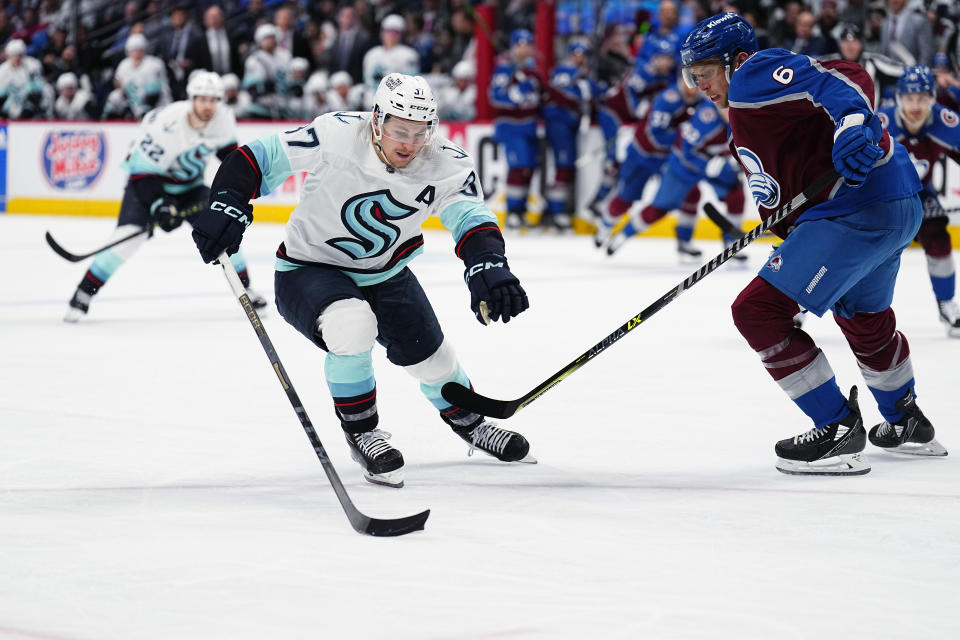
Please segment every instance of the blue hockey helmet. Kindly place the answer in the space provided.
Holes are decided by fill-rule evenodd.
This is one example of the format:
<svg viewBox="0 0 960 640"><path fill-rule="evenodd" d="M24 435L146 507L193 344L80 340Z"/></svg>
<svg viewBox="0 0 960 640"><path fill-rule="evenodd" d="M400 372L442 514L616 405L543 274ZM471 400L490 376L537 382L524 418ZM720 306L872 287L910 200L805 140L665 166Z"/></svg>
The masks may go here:
<svg viewBox="0 0 960 640"><path fill-rule="evenodd" d="M686 69L697 62L717 58L727 70L728 78L733 59L740 52L754 54L759 48L753 27L739 14L729 12L718 14L700 21L687 36L680 50L685 79L691 87L695 86L687 76Z"/></svg>
<svg viewBox="0 0 960 640"><path fill-rule="evenodd" d="M581 40L573 40L568 46L568 55L581 54L587 55L590 53L590 49L589 45L585 42Z"/></svg>
<svg viewBox="0 0 960 640"><path fill-rule="evenodd" d="M675 42L671 39L652 34L648 34L645 38L639 56L648 60L655 55L664 55L674 57L678 54Z"/></svg>
<svg viewBox="0 0 960 640"><path fill-rule="evenodd" d="M533 43L534 40L532 32L527 29L520 28L513 31L510 36L510 48L522 42Z"/></svg>
<svg viewBox="0 0 960 640"><path fill-rule="evenodd" d="M906 67L898 79L897 84L897 94L927 93L931 95L935 95L936 85L934 77L929 67L922 65Z"/></svg>

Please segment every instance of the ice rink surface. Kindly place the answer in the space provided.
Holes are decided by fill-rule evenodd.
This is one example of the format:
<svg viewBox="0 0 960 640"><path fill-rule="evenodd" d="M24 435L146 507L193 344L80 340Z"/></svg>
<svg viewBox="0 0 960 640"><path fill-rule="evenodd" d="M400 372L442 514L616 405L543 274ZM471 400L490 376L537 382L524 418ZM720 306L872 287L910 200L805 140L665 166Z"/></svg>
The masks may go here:
<svg viewBox="0 0 960 640"><path fill-rule="evenodd" d="M394 517L432 508L425 532L381 540L354 533L220 268L202 264L185 228L153 239L101 290L84 321L71 327L60 320L87 263L66 263L43 243L44 230L78 254L101 244L113 229L113 220L0 215L0 358L0 637L37 640L409 638L906 639L960 638L960 340L949 340L938 322L922 251L905 253L894 306L911 346L921 406L952 455L943 459L901 459L868 446L873 472L863 477L825 478L784 476L774 469L773 443L811 426L773 383L731 322L728 305L761 265L770 245L751 245L749 267L727 264L505 424L529 437L538 465L509 465L475 454L442 423L413 380L375 349L381 424L407 459L405 489L368 485L349 457L322 378L323 355L272 311L263 322L356 506L372 516ZM508 325L482 327L473 319L450 235L428 231L426 253L412 264L474 384L482 393L507 400L527 392L673 287L699 265L678 265L671 241L633 240L612 260L597 254L588 237L510 236L507 257L529 293L532 309ZM841 334L830 318L811 319L806 327L829 356L843 390L858 383L867 427L881 420ZM254 287L272 297L272 263L282 226L254 223L244 243ZM699 241L708 258L720 251L719 242Z"/></svg>

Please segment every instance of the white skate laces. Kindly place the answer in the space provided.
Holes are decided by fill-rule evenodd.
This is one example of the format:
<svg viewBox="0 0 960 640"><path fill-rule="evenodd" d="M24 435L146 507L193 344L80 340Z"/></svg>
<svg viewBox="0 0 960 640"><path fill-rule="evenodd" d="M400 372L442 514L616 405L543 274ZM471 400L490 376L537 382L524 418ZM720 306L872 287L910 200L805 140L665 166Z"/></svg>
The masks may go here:
<svg viewBox="0 0 960 640"><path fill-rule="evenodd" d="M385 441L393 436L391 433L378 429L374 429L370 431L352 435L353 440L364 456L374 459L383 453L392 449L391 445Z"/></svg>
<svg viewBox="0 0 960 640"><path fill-rule="evenodd" d="M468 456L472 456L477 447L500 454L502 454L513 433L498 428L495 423L487 421L474 428L470 434L471 446L468 452Z"/></svg>

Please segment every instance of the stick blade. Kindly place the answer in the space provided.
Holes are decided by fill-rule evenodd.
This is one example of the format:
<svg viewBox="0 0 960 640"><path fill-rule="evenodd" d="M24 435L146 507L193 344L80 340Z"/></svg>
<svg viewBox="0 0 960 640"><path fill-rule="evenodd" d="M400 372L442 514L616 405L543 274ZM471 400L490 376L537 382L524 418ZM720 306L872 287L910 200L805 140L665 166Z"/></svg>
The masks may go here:
<svg viewBox="0 0 960 640"><path fill-rule="evenodd" d="M48 230L45 233L45 239L47 243L53 251L66 260L73 262L77 262L85 258L82 256L77 256L67 251L56 242Z"/></svg>
<svg viewBox="0 0 960 640"><path fill-rule="evenodd" d="M351 518L351 523L357 532L377 537L396 537L423 530L431 511L428 509L418 514L396 519L380 519L363 516L359 518Z"/></svg>
<svg viewBox="0 0 960 640"><path fill-rule="evenodd" d="M449 382L443 385L441 392L443 398L458 408L489 417L501 419L509 418L519 409L520 401L506 401L489 398L478 393L455 382Z"/></svg>

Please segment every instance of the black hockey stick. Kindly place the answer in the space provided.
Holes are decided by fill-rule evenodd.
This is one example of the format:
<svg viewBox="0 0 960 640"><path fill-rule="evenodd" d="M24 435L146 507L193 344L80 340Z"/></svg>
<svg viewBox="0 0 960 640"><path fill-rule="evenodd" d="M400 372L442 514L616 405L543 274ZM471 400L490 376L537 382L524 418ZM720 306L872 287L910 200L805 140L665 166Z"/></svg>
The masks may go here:
<svg viewBox="0 0 960 640"><path fill-rule="evenodd" d="M739 238L744 233L742 229L738 227L718 210L712 203L708 202L704 204L704 211L706 215L716 226L720 228L722 234L735 238Z"/></svg>
<svg viewBox="0 0 960 640"><path fill-rule="evenodd" d="M152 231L152 226L148 226L86 254L75 254L68 251L61 246L52 236L48 230L45 234L46 241L53 251L65 259L72 262L78 262L93 256L100 252L118 245L139 236ZM199 211L204 205L198 203L187 209L179 212L180 217L186 217Z"/></svg>
<svg viewBox="0 0 960 640"><path fill-rule="evenodd" d="M355 507L325 450L267 334L257 313L254 309L235 269L224 252L218 259L232 290L237 297L267 356L321 464L353 528L359 533L375 536L399 536L424 529L430 510L415 515L396 519L382 519L372 518L362 513Z"/></svg>
<svg viewBox="0 0 960 640"><path fill-rule="evenodd" d="M784 219L814 196L839 178L839 174L834 170L818 178L792 200L784 204L772 215L747 233L742 235L725 248L723 252L705 264L664 295L549 378L524 395L514 400L497 400L479 394L455 382L448 382L441 388L443 398L457 407L486 416L503 419L510 417L586 364L631 331L731 258L769 229Z"/></svg>

